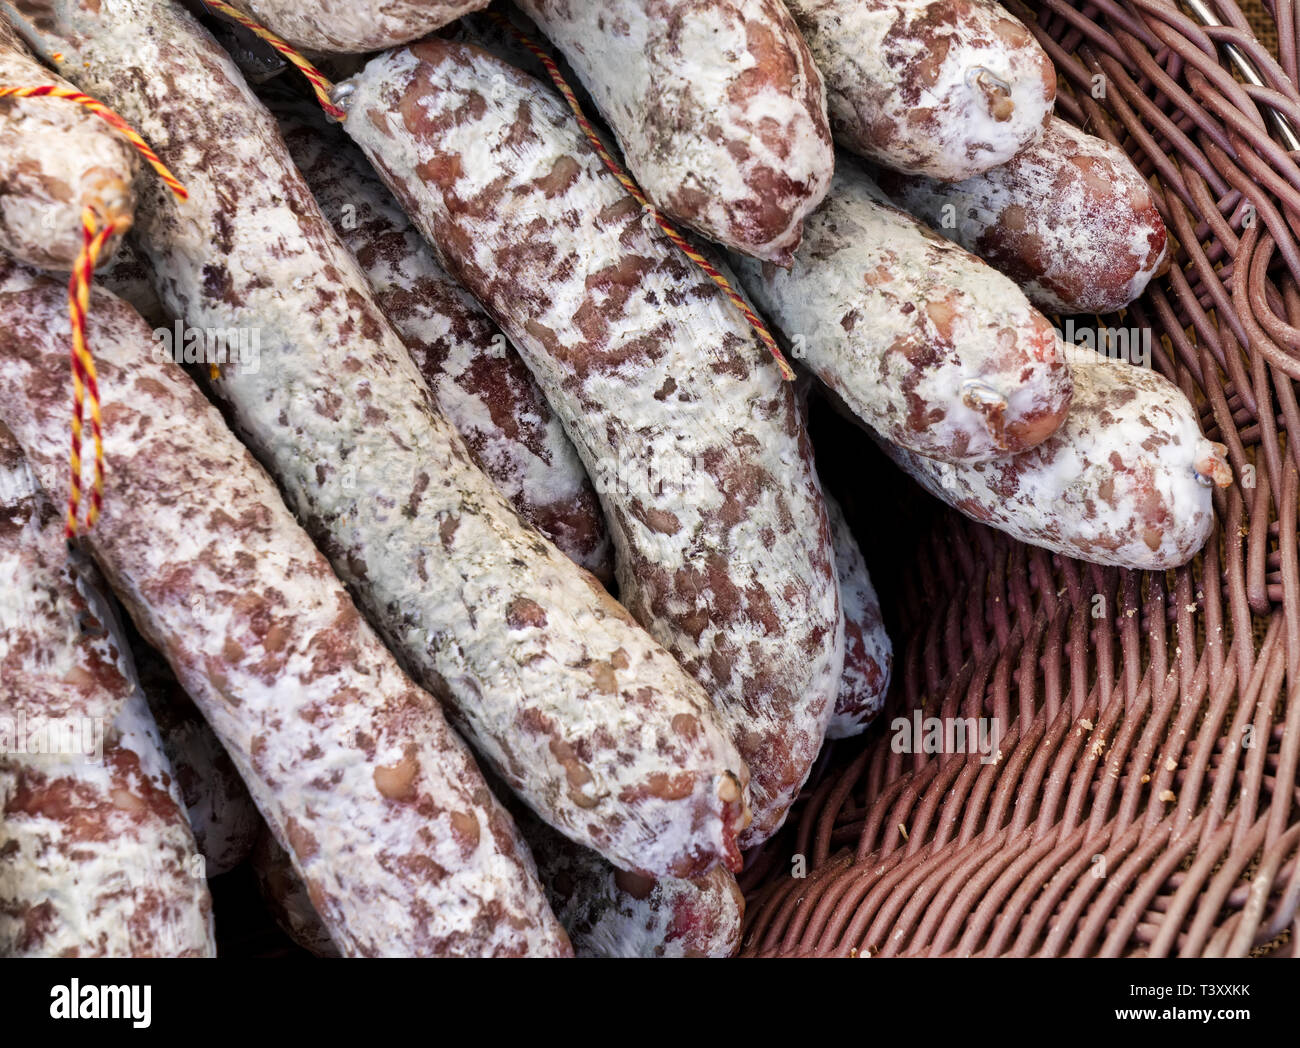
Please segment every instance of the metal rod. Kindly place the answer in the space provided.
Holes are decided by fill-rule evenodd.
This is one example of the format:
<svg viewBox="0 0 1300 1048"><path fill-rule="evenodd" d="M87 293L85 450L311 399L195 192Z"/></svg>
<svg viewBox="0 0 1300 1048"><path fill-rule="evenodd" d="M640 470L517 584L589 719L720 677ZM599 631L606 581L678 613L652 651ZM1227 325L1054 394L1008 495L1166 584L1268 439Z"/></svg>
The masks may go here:
<svg viewBox="0 0 1300 1048"><path fill-rule="evenodd" d="M1254 63L1239 47L1232 43L1223 43L1222 48L1232 65L1245 81L1253 86L1262 87L1268 86ZM1270 120L1288 151L1300 151L1300 136L1289 119L1271 106L1265 105ZM1203 0L1182 0L1183 4L1203 26L1214 27L1224 26L1208 3Z"/></svg>

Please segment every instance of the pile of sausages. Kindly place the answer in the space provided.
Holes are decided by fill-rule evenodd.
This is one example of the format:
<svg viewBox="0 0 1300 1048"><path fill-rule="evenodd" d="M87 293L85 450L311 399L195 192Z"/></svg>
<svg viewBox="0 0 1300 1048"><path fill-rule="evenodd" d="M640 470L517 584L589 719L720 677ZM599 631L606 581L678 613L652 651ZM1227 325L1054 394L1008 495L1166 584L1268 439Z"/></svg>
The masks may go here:
<svg viewBox="0 0 1300 1048"><path fill-rule="evenodd" d="M1056 120L1053 67L1026 28L990 0L522 0L504 15L553 50L648 198L742 288L805 377L786 383L746 317L620 184L512 31L463 2L244 0L233 5L331 68L360 71L335 86L340 127L263 58L228 52L180 0L7 0L0 8L0 86L70 85L104 102L140 132L189 192L182 200L148 172L112 127L62 98L0 98L0 736L0 955L206 955L215 951L206 878L248 861L287 933L319 955L729 955L739 946L742 854L780 829L826 740L863 732L882 707L893 657L865 554L820 482L806 424L810 395L852 416L920 485L965 513L1039 546L1098 563L1159 570L1188 562L1211 533L1213 486L1232 482L1223 447L1204 440L1185 394L1149 369L1070 351L1046 314L1115 313L1140 293L1169 255L1155 193L1119 149ZM68 432L67 287L85 208L132 231L105 247L88 337L98 365L108 487L103 517L70 554L61 542ZM105 727L99 761L16 744L20 717L28 737L77 717ZM253 360L160 355L158 331L221 333L258 349Z"/></svg>

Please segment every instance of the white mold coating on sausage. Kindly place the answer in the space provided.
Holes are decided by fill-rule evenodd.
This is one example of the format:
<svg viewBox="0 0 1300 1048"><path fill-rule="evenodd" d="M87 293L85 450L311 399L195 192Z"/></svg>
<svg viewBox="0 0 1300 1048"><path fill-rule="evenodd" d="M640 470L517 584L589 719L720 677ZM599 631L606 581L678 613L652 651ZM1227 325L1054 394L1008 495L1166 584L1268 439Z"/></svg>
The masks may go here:
<svg viewBox="0 0 1300 1048"><path fill-rule="evenodd" d="M338 957L339 953L310 899L307 888L294 868L291 856L265 826L252 852L251 864L264 902L282 931L300 947L318 957Z"/></svg>
<svg viewBox="0 0 1300 1048"><path fill-rule="evenodd" d="M852 413L889 440L919 454L957 462L982 461L1025 450L1049 436L1062 421L1070 399L1070 373L1058 350L1058 334L1009 279L892 206L856 162L842 156L829 195L805 223L805 238L789 271L733 255L731 260L746 290L795 355L841 398Z"/></svg>
<svg viewBox="0 0 1300 1048"><path fill-rule="evenodd" d="M896 170L947 180L959 180L1005 162L1036 139L1055 103L1056 80L1052 64L1029 30L992 0L785 0L825 78L832 131L841 146Z"/></svg>
<svg viewBox="0 0 1300 1048"><path fill-rule="evenodd" d="M592 852L564 839L536 820L523 816L519 827L537 857L539 874L556 915L567 930L578 958L731 957L740 947L745 900L733 874L720 867L695 880L664 878L654 879L618 871Z"/></svg>
<svg viewBox="0 0 1300 1048"><path fill-rule="evenodd" d="M269 100L291 155L339 237L360 263L384 312L402 338L445 415L465 439L481 468L526 520L554 542L571 559L607 583L613 578L612 547L599 503L580 458L516 350L475 299L452 280L355 145L339 129L326 125L318 107L311 103L275 98Z"/></svg>
<svg viewBox="0 0 1300 1048"><path fill-rule="evenodd" d="M9 957L215 957L216 953L211 906L200 855L161 754L160 739L142 697L132 693L106 728L102 763L93 763L76 754L28 758L9 754L0 756L0 894L0 954ZM27 719L27 729L37 730L36 719Z"/></svg>
<svg viewBox="0 0 1300 1048"><path fill-rule="evenodd" d="M182 8L155 0L59 0L41 46L63 52L82 87L111 103L144 134L191 193L184 203L152 183L142 193L136 240L152 261L164 306L196 328L257 332L261 351L257 368L226 366L214 386L244 440L271 468L287 501L417 682L439 698L482 757L549 822L620 866L659 874L694 875L721 861L739 865L735 836L745 816L745 762L717 723L705 692L595 581L525 523L476 466L462 439L437 408L405 346L382 313L359 266L329 226L289 156L273 119L211 37Z"/></svg>
<svg viewBox="0 0 1300 1048"><path fill-rule="evenodd" d="M124 664L123 641L95 617L68 570L61 516L39 489L12 434L0 423L0 656L0 902L0 957L215 956L211 904L196 846L155 725ZM31 753L39 739L47 751L57 737L66 752ZM103 585L96 577L84 579L82 585Z"/></svg>
<svg viewBox="0 0 1300 1048"><path fill-rule="evenodd" d="M1075 397L1068 419L1057 434L1029 452L998 461L971 465L945 464L881 443L888 455L928 491L977 521L989 524L1027 543L1093 563L1149 570L1173 568L1186 563L1204 546L1213 528L1211 485L1232 483L1222 447L1201 436L1195 411L1179 389L1157 372L1096 356L1096 361L1074 367Z"/></svg>
<svg viewBox="0 0 1300 1048"><path fill-rule="evenodd" d="M779 827L820 749L842 668L843 632L827 518L795 396L739 312L708 278L662 236L594 154L563 104L542 84L473 47L433 39L374 58L354 79L348 132L359 141L454 277L483 303L511 336L579 450L605 506L615 544L620 595L634 615L708 691L750 767L754 821L741 843L756 844Z"/></svg>
<svg viewBox="0 0 1300 1048"><path fill-rule="evenodd" d="M0 99L0 248L23 262L49 271L70 272L82 247L82 214L90 205L102 222L112 215L130 221L136 203L133 182L139 167L137 155L127 140L96 115L75 102L59 98L8 98ZM0 12L0 87L73 86L32 59ZM101 265L111 259L122 236L118 232L107 241L100 256Z"/></svg>
<svg viewBox="0 0 1300 1048"><path fill-rule="evenodd" d="M141 642L132 645L141 688L158 728L163 748L173 769L184 806L209 878L231 872L248 857L264 824L242 779L218 738L187 695L160 655Z"/></svg>
<svg viewBox="0 0 1300 1048"><path fill-rule="evenodd" d="M147 257L140 253L129 236L121 241L115 254L96 274L96 282L130 305L157 331L163 329L174 331L174 320L163 307L155 289L157 278Z"/></svg>
<svg viewBox="0 0 1300 1048"><path fill-rule="evenodd" d="M107 475L113 479L103 515L85 540L146 641L161 652L220 738L263 815L285 840L333 937L347 956L568 954L570 945L545 903L530 855L433 699L413 684L356 609L333 571L281 501L274 484L179 367L152 359L150 331L138 315L104 291L93 296L89 334L99 366ZM62 383L67 337L65 290L53 281L11 272L0 307L0 409L43 487L56 500L65 494L66 405Z"/></svg>
<svg viewBox="0 0 1300 1048"><path fill-rule="evenodd" d="M955 184L883 173L880 186L898 204L1015 280L1035 304L1051 313L1114 313L1138 297L1167 257L1167 232L1148 184L1121 149L1054 117L1042 138L1006 164Z"/></svg>
<svg viewBox="0 0 1300 1048"><path fill-rule="evenodd" d="M741 253L785 264L799 241L801 220L826 193L833 165L823 81L806 45L781 0L601 0L519 0L519 4L568 60L618 140L630 173L655 205L690 228Z"/></svg>
<svg viewBox="0 0 1300 1048"><path fill-rule="evenodd" d="M745 900L732 873L719 866L697 879L651 878L618 870L593 852L559 835L526 810L515 812L520 829L538 861L538 872L553 908L569 935L577 957L731 957L739 947ZM262 893L278 924L299 946L320 957L337 956L337 951L282 846L267 831L254 851L253 863Z"/></svg>
<svg viewBox="0 0 1300 1048"><path fill-rule="evenodd" d="M838 502L827 494L826 499L829 514L846 629L845 662L834 714L827 731L828 739L848 738L865 731L883 708L891 677L893 654L892 644L884 626L880 603L871 579L863 553Z"/></svg>
<svg viewBox="0 0 1300 1048"><path fill-rule="evenodd" d="M380 50L418 39L466 14L487 6L490 0L231 0L231 6L259 21L289 43L301 49L337 53L363 53Z"/></svg>

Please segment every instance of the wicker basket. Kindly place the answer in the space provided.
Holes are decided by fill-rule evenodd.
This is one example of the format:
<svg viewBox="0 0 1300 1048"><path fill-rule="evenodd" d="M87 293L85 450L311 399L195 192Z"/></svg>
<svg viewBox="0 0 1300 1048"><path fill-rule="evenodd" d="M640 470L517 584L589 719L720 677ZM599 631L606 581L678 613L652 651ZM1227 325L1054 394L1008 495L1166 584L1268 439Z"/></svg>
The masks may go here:
<svg viewBox="0 0 1300 1048"><path fill-rule="evenodd" d="M1173 265L1123 317L1100 321L1152 329L1154 367L1179 384L1199 408L1205 433L1227 445L1237 482L1215 496L1217 532L1192 566L1164 574L1102 569L1013 542L925 499L870 453L853 431L828 417L814 420L819 447L831 450L826 482L845 502L892 617L897 662L890 704L871 734L829 747L783 832L747 858L745 955L1104 955L1300 956L1300 567L1297 560L1300 436L1300 152L1287 152L1275 112L1300 130L1300 16L1290 0L1242 9L1225 0L1207 0L1210 28L1168 0L1046 0L1020 13L1050 53L1062 81L1057 113L1124 148L1157 187L1160 210L1178 250ZM999 757L893 752L889 722L921 708L926 716L996 718L1003 727ZM1259 74L1257 87L1239 70L1243 57Z"/></svg>

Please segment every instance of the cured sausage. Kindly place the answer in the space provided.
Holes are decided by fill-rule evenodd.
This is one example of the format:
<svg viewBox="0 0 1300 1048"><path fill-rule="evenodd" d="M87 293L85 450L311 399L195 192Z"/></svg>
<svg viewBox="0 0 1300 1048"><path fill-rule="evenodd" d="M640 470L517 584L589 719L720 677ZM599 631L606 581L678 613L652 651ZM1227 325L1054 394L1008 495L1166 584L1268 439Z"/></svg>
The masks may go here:
<svg viewBox="0 0 1300 1048"><path fill-rule="evenodd" d="M103 731L103 763L90 763L80 755L58 755L29 761L9 753L0 757L0 912L0 957L213 957L216 953L210 900L199 855L162 755L156 728L140 695L130 694ZM41 730L30 716L23 722L28 731Z"/></svg>
<svg viewBox="0 0 1300 1048"><path fill-rule="evenodd" d="M736 835L746 818L746 768L736 748L716 723L706 694L594 579L528 526L476 466L454 427L440 415L409 353L377 305L363 273L330 227L293 164L272 119L223 52L185 11L157 0L59 0L31 32L46 48L66 50L78 77L139 126L191 194L185 203L151 185L142 198L136 239L152 261L163 305L194 328L256 333L261 367L224 367L213 388L245 441L269 465L288 502L416 680L440 699L483 758L546 820L623 868L670 875L699 875L720 861L739 866Z"/></svg>
<svg viewBox="0 0 1300 1048"><path fill-rule="evenodd" d="M982 461L1026 450L1048 437L1061 423L1070 404L1071 379L1055 330L1010 280L892 206L859 166L842 157L829 196L805 223L805 240L788 272L733 255L733 264L746 290L803 363L837 395L852 414L893 443L919 454L954 462Z"/></svg>
<svg viewBox="0 0 1300 1048"><path fill-rule="evenodd" d="M311 104L274 98L268 99L291 154L330 223L364 270L378 302L404 342L444 415L456 426L481 468L526 520L554 542L569 557L607 583L613 579L612 549L603 514L582 462L522 360L482 307L450 278L356 147Z"/></svg>
<svg viewBox="0 0 1300 1048"><path fill-rule="evenodd" d="M513 811L522 832L535 855L548 899L568 932L578 957L729 957L738 950L745 902L733 874L718 866L698 880L656 879L618 870L593 853L558 834L526 811ZM263 897L280 928L301 947L322 958L338 954L282 846L267 831L254 850L253 863Z"/></svg>
<svg viewBox="0 0 1300 1048"><path fill-rule="evenodd" d="M134 683L124 643L78 589L103 586L91 568L83 568L75 579L69 570L60 514L41 494L11 433L0 423L0 678L0 956L212 956L215 952L210 896L173 776L148 709Z"/></svg>
<svg viewBox="0 0 1300 1048"><path fill-rule="evenodd" d="M518 824L538 859L539 873L555 913L569 934L577 957L729 957L739 950L745 899L732 873L719 866L697 880L652 878L615 869L591 851L561 837L534 818L521 816Z"/></svg>
<svg viewBox="0 0 1300 1048"><path fill-rule="evenodd" d="M884 627L879 599L871 580L863 554L838 502L827 494L826 499L830 520L842 603L844 608L846 638L844 668L834 714L827 731L828 739L848 738L860 734L869 726L883 707L891 676L893 656L892 644Z"/></svg>
<svg viewBox="0 0 1300 1048"><path fill-rule="evenodd" d="M836 141L845 148L893 169L946 180L960 180L1007 161L1037 138L1055 103L1056 76L1049 58L1025 26L992 0L785 0L826 80L829 115Z"/></svg>
<svg viewBox="0 0 1300 1048"><path fill-rule="evenodd" d="M805 43L781 0L605 0L599 4L562 0L519 0L519 4L567 59L618 140L630 172L652 202L675 220L738 252L785 265L799 242L801 221L826 193L834 163L822 79Z"/></svg>
<svg viewBox="0 0 1300 1048"><path fill-rule="evenodd" d="M1204 545L1214 527L1210 488L1232 483L1224 446L1205 439L1198 428L1197 414L1180 390L1160 374L1095 354L1095 361L1074 367L1075 398L1066 422L1056 434L1029 452L998 461L968 465L944 464L880 442L887 454L929 492L973 519L997 528L1027 543L1098 564L1153 570L1173 568L1188 562Z"/></svg>
<svg viewBox="0 0 1300 1048"><path fill-rule="evenodd" d="M592 851L560 835L527 811L516 811L519 827L534 854L546 893L579 957L731 957L740 946L741 922L745 914L745 898L732 874L718 865L696 880L657 879L616 869ZM289 939L320 958L339 956L283 846L267 831L253 850L253 869L269 910Z"/></svg>
<svg viewBox="0 0 1300 1048"><path fill-rule="evenodd" d="M137 638L132 650L141 688L157 726L163 747L173 771L209 879L230 872L248 857L264 824L234 764L216 736L183 689L162 657Z"/></svg>
<svg viewBox="0 0 1300 1048"><path fill-rule="evenodd" d="M1030 145L1006 164L955 184L882 172L880 186L898 204L1016 281L1037 306L1055 314L1112 313L1136 299L1167 258L1167 233L1149 185L1121 149L1053 117L1040 141Z"/></svg>
<svg viewBox="0 0 1300 1048"><path fill-rule="evenodd" d="M80 105L64 99L43 97L0 97L0 249L35 267L64 272L71 271L82 246L82 211L89 206L103 225L120 220L127 229L135 206L134 178L138 169L137 156L130 144L103 120ZM72 85L33 59L5 19L0 15L0 87L36 87L53 85L71 89ZM110 259L122 236L119 231L105 243L100 262Z"/></svg>
<svg viewBox="0 0 1300 1048"><path fill-rule="evenodd" d="M263 828L252 854L252 865L263 900L275 921L289 938L302 948L318 957L338 957L339 953L311 901L306 887L294 868L290 855L267 828Z"/></svg>
<svg viewBox="0 0 1300 1048"><path fill-rule="evenodd" d="M96 273L96 282L130 305L157 331L173 329L174 322L163 307L155 290L157 279L147 258L139 252L129 237L121 242L113 258Z"/></svg>
<svg viewBox="0 0 1300 1048"><path fill-rule="evenodd" d="M340 582L280 499L275 486L179 367L152 359L149 328L131 309L106 292L95 292L89 331L99 367L107 469L113 485L102 516L85 540L146 641L158 648L216 732L262 812L287 843L332 936L346 955L564 955L571 949L542 896L531 857L434 700L414 685L353 606ZM0 260L0 410L43 488L57 501L65 492L67 293L60 284Z"/></svg>
<svg viewBox="0 0 1300 1048"><path fill-rule="evenodd" d="M842 668L843 630L826 514L794 392L729 300L654 228L591 149L562 103L545 86L474 47L433 38L379 57L345 85L353 93L345 128L361 145L454 277L483 304L511 337L583 457L613 531L620 595L630 611L705 686L750 767L754 822L741 841L756 844L779 827L821 747Z"/></svg>
<svg viewBox="0 0 1300 1048"><path fill-rule="evenodd" d="M323 52L360 53L380 50L420 38L467 13L486 7L491 0L229 0L231 6L258 21L297 48Z"/></svg>

